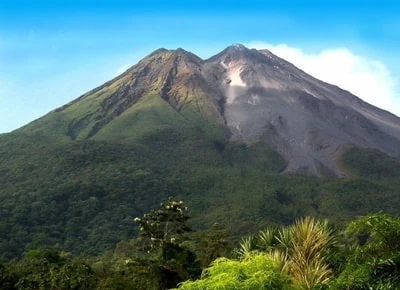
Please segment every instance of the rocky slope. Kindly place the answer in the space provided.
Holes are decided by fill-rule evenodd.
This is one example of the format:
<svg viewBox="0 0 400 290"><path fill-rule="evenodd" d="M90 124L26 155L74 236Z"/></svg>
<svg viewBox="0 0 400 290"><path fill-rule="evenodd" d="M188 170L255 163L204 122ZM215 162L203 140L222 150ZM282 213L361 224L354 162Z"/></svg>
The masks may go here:
<svg viewBox="0 0 400 290"><path fill-rule="evenodd" d="M285 172L298 172L318 175L322 172L338 175L342 174L336 160L342 148L351 144L362 147L374 148L393 156L400 157L400 118L370 105L346 91L316 79L266 50L250 50L240 45L234 45L206 61L203 76L218 75L220 81L213 83L224 92L226 102L224 109L227 125L235 138L249 143L261 140L281 153L288 162Z"/></svg>
<svg viewBox="0 0 400 290"><path fill-rule="evenodd" d="M224 139L223 143L238 142L250 145L259 142L279 152L287 162L285 173L300 173L321 176L340 176L344 174L337 160L343 149L352 146L377 149L396 158L400 158L400 118L370 105L346 91L316 79L266 50L249 49L241 45L232 45L213 57L203 60L193 54L182 49L172 50L160 49L152 53L121 75L23 128L24 132L47 135L50 130L58 139L69 140L84 139L119 140L143 135L166 126L196 128L207 133L212 128L212 136Z"/></svg>

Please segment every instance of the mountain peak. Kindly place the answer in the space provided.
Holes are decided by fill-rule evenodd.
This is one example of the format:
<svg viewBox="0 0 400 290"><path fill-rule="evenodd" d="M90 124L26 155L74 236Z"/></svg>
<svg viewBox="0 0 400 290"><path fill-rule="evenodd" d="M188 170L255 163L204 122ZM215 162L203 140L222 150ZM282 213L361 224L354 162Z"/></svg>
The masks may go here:
<svg viewBox="0 0 400 290"><path fill-rule="evenodd" d="M240 43L235 43L233 44L229 46L228 45L228 49L241 50L248 50L248 48L247 47Z"/></svg>
<svg viewBox="0 0 400 290"><path fill-rule="evenodd" d="M155 55L165 53L169 51L168 49L164 48L161 48L157 49L148 55Z"/></svg>
<svg viewBox="0 0 400 290"><path fill-rule="evenodd" d="M202 61L203 60L196 55L190 52L185 50L182 48L173 49L159 48L151 53L146 57L142 60L148 60L148 59L152 60L154 58L158 58L163 56L176 57L182 57L186 59L187 58L191 59L197 62Z"/></svg>
<svg viewBox="0 0 400 290"><path fill-rule="evenodd" d="M66 124L65 135L72 140L79 139L103 138L140 135L130 128L141 128L140 120L168 113L168 117L153 119L151 130L157 130L176 118L196 124L199 117L203 122L214 122L223 127L229 138L226 142L238 142L249 144L259 142L279 152L288 162L284 172L299 172L316 175L326 172L333 175L341 175L341 170L336 161L341 148L351 145L378 149L392 156L400 157L400 119L371 106L347 92L314 78L267 50L250 49L241 44L232 44L213 57L203 60L194 54L181 48L173 49L160 48L147 56L120 76L95 89L57 110L41 121L45 126L40 127L32 124L36 131L49 132L47 119L62 118ZM121 123L125 124L124 130L119 129ZM154 113L158 105L160 112Z"/></svg>
<svg viewBox="0 0 400 290"><path fill-rule="evenodd" d="M261 62L260 57L263 57L262 53L254 49L250 49L240 43L236 43L231 45L227 47L222 51L216 55L206 60L211 62L216 61L220 62L221 61L226 64L232 61L239 61L245 63L252 63L250 64Z"/></svg>
<svg viewBox="0 0 400 290"><path fill-rule="evenodd" d="M240 54L247 53L251 50L245 46L244 45L239 43L236 43L229 46L224 50L223 49L223 53L228 54Z"/></svg>

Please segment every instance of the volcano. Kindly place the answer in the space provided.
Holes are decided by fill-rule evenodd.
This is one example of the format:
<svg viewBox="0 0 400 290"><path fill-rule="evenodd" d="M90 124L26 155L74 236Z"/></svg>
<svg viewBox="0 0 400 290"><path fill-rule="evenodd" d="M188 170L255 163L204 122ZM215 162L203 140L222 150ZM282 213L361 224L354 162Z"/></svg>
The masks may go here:
<svg viewBox="0 0 400 290"><path fill-rule="evenodd" d="M133 218L144 214L172 196L183 200L189 205L193 228L203 229L216 222L225 225L236 237L251 233L268 225L288 224L305 215L342 222L366 213L382 211L399 215L400 201L400 118L363 101L349 92L319 80L266 50L249 49L237 43L206 60L182 49L158 49L115 78L13 132L0 135L0 251L5 258L18 257L24 250L56 245L76 254L95 255L114 248L118 242L134 237L137 231Z"/></svg>
<svg viewBox="0 0 400 290"><path fill-rule="evenodd" d="M85 139L100 140L118 140L133 139L167 127L201 129L211 136L219 136L225 145L231 142L237 142L249 145L259 143L278 152L287 163L282 173L297 173L321 176L346 176L337 161L344 149L353 146L376 149L396 158L400 158L400 120L397 116L368 104L349 92L316 79L267 50L250 49L236 43L206 61L182 49L171 50L159 49L149 55L121 75L21 129L23 131L50 137L54 135L59 139L72 141Z"/></svg>

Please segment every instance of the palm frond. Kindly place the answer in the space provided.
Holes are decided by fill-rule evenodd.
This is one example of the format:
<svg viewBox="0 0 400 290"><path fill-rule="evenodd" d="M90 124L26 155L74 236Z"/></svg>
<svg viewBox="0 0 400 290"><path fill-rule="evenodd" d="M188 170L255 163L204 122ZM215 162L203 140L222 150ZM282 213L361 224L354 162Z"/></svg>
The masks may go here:
<svg viewBox="0 0 400 290"><path fill-rule="evenodd" d="M256 250L255 244L255 240L253 236L249 236L247 237L243 237L241 240L240 244L239 253L242 258L245 257L253 251Z"/></svg>
<svg viewBox="0 0 400 290"><path fill-rule="evenodd" d="M277 243L276 234L277 233L275 229L273 228L269 228L262 230L259 232L258 239L258 247L262 250L267 252L274 248L275 247Z"/></svg>

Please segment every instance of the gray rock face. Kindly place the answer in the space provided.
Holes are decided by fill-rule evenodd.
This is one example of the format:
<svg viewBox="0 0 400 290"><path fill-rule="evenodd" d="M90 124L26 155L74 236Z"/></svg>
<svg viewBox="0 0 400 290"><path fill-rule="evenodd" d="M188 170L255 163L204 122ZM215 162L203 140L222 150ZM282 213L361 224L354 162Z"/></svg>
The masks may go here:
<svg viewBox="0 0 400 290"><path fill-rule="evenodd" d="M395 157L400 158L400 118L366 103L350 93L337 87L318 80L266 50L251 50L239 45L234 45L205 61L202 72L206 80L222 91L225 97L224 112L226 123L232 133L232 139L250 143L261 141L279 151L286 159L288 163L285 172L318 175L322 172L338 176L343 175L336 161L341 149L350 145L375 148Z"/></svg>

